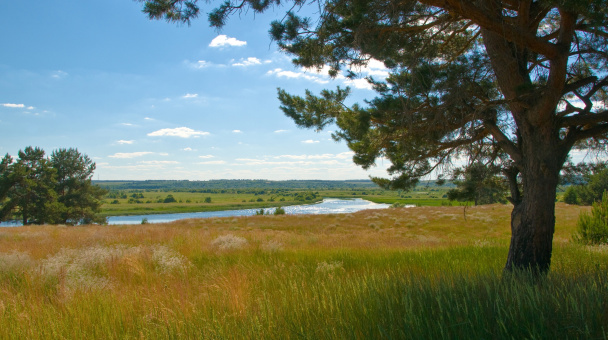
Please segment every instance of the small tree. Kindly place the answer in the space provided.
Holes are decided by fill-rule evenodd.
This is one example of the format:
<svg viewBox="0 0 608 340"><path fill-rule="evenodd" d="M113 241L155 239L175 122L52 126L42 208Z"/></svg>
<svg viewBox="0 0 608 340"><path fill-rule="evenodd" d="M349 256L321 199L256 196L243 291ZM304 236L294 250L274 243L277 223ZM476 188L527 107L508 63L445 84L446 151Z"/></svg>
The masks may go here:
<svg viewBox="0 0 608 340"><path fill-rule="evenodd" d="M174 196L170 194L169 194L163 201L163 203L174 203L178 201L174 198Z"/></svg>
<svg viewBox="0 0 608 340"><path fill-rule="evenodd" d="M104 223L105 219L97 215L101 208L101 201L107 191L100 187L92 184L92 178L96 165L87 155L81 154L77 149L72 148L68 149L60 149L56 150L51 154L50 161L57 174L57 180L55 188L58 196L58 202L62 204L64 208L60 214L59 222L61 223L73 225L81 223ZM142 193L138 197L143 197Z"/></svg>
<svg viewBox="0 0 608 340"><path fill-rule="evenodd" d="M579 215L579 220L577 226L578 228L573 237L575 241L585 244L608 244L608 192L605 191L602 196L602 201L593 203L591 214L583 212Z"/></svg>
<svg viewBox="0 0 608 340"><path fill-rule="evenodd" d="M577 191L574 186L569 186L566 190L563 196L563 200L565 203L574 205L575 204L579 204L579 200L578 198Z"/></svg>
<svg viewBox="0 0 608 340"><path fill-rule="evenodd" d="M447 198L452 201L473 201L475 205L498 203L507 203L505 196L508 189L502 178L496 175L500 173L500 168L480 163L475 163L465 168L457 169L454 173L453 182L457 185L457 189L452 189L447 192Z"/></svg>

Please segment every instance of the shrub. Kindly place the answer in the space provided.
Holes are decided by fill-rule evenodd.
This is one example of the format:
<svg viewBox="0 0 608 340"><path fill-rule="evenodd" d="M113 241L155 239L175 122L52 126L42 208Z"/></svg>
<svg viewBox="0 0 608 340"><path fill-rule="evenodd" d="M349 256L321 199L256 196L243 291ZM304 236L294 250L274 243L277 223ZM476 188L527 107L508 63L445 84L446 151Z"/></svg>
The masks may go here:
<svg viewBox="0 0 608 340"><path fill-rule="evenodd" d="M564 203L574 205L579 203L578 196L576 190L574 186L570 186L565 192L563 198Z"/></svg>
<svg viewBox="0 0 608 340"><path fill-rule="evenodd" d="M585 244L608 244L608 192L604 191L601 202L593 203L591 214L583 212L579 215L579 220L577 224L577 230L573 237L575 241Z"/></svg>
<svg viewBox="0 0 608 340"><path fill-rule="evenodd" d="M163 201L163 203L175 203L178 201L172 196L174 195L169 194Z"/></svg>
<svg viewBox="0 0 608 340"><path fill-rule="evenodd" d="M277 207L274 212L274 215L282 215L286 213L284 208L280 207Z"/></svg>

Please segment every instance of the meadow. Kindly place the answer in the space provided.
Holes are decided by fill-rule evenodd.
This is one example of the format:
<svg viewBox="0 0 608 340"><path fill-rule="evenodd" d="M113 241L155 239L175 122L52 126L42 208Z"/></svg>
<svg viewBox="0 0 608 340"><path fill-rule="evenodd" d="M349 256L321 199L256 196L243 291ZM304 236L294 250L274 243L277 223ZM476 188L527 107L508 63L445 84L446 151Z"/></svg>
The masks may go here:
<svg viewBox="0 0 608 340"><path fill-rule="evenodd" d="M308 204L320 201L324 198L362 198L377 203L400 204L430 206L438 206L448 204L460 204L449 202L446 197L446 193L450 186L441 186L421 184L410 192L383 190L357 183L351 187L344 184L349 182L337 182L336 187L330 188L325 187L295 188L277 188L277 183L272 183L273 187L248 188L244 189L231 188L221 189L171 188L167 185L160 189L148 189L141 183L136 182L133 186L140 188L117 189L113 186L107 185L110 190L106 196L102 206L101 215L107 216L194 212L245 209L258 209L271 207ZM164 202L169 196L173 198L173 202ZM234 185L234 181L228 181L227 185Z"/></svg>
<svg viewBox="0 0 608 340"><path fill-rule="evenodd" d="M550 274L533 282L526 275L502 276L510 235L510 205L420 207L362 211L354 214L258 216L186 220L165 224L125 226L31 226L0 229L0 339L54 339L73 338L128 339L138 338L199 339L499 339L541 338L606 339L608 334L608 246L587 247L570 241L579 212L590 208L557 204L553 262Z"/></svg>

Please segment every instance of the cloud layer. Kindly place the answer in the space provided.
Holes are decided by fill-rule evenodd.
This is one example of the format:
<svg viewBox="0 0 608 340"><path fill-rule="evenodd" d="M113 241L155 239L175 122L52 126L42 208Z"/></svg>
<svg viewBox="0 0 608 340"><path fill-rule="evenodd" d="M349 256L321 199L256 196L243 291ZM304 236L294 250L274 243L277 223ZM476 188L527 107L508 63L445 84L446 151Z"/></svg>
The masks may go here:
<svg viewBox="0 0 608 340"><path fill-rule="evenodd" d="M157 137L162 136L167 136L184 138L197 137L202 136L209 135L209 132L197 131L187 127L180 127L179 128L175 128L171 129L169 128L161 129L147 134L149 136Z"/></svg>

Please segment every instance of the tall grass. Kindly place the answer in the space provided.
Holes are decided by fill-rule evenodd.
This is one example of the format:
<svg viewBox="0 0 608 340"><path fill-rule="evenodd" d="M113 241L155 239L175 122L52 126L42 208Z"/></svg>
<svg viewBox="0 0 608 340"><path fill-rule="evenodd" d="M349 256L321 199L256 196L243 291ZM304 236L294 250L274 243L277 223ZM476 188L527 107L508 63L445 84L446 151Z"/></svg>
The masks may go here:
<svg viewBox="0 0 608 340"><path fill-rule="evenodd" d="M207 220L192 220L163 225L100 227L24 227L0 230L0 339L110 338L310 339L429 338L445 339L568 338L608 338L608 247L586 247L564 240L562 235L570 235L576 219L570 217L573 208L560 205L552 271L546 278L534 283L524 277L502 277L509 235L502 232L509 225L501 216L509 213L507 208L496 206L470 210L466 221L456 207L401 209L302 218L295 216L263 216ZM417 225L408 227L401 219L417 221Z"/></svg>

